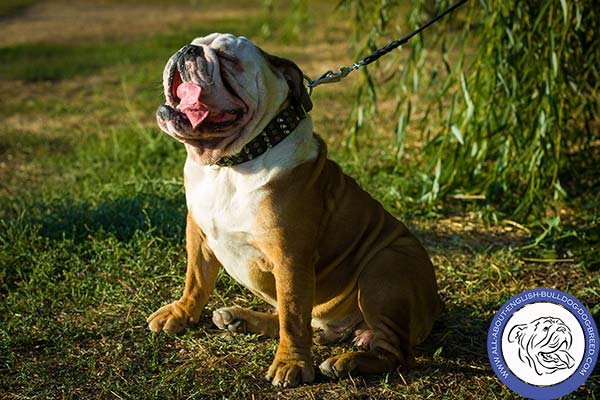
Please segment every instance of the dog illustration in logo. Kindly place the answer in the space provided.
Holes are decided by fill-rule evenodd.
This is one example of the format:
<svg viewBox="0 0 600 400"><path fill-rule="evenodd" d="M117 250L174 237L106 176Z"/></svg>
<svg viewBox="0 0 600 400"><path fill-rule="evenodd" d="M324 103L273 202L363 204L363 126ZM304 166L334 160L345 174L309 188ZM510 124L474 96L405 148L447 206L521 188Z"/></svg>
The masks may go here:
<svg viewBox="0 0 600 400"><path fill-rule="evenodd" d="M508 342L518 344L519 348L518 354L522 362L528 364L538 375L551 374L559 370L569 369L575 366L575 360L569 353L573 341L570 328L559 318L547 317L540 317L527 324L519 324L511 328L508 337Z"/></svg>

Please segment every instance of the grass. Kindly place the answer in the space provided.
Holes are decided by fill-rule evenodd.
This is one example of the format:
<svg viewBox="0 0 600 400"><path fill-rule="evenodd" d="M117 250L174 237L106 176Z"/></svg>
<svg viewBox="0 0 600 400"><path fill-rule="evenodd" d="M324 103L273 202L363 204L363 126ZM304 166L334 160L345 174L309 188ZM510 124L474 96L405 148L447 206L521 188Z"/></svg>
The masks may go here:
<svg viewBox="0 0 600 400"><path fill-rule="evenodd" d="M183 233L186 214L181 172L186 152L155 126L153 114L161 99L160 78L165 59L191 37L212 31L231 30L262 42L261 4L244 1L242 9L229 0L204 10L184 27L156 26L154 32L122 39L88 36L84 41L59 38L28 42L25 25L19 41L0 48L1 123L0 139L0 399L90 398L181 399L193 398L264 399L514 398L490 370L485 347L487 330L493 314L505 300L524 289L546 285L570 292L589 307L598 323L600 315L600 272L579 262L538 263L524 260L540 254L519 252L516 247L530 244L539 233L506 221L488 219L484 204L456 201L423 210L411 205L405 182L420 178L410 172L420 144L413 138L404 156L405 168L399 169L387 134L374 131L356 155L344 151L342 129L355 94L350 77L346 85L319 87L314 93L316 130L328 141L333 157L387 208L407 222L425 244L433 258L447 310L424 345L418 349L418 367L413 370L333 382L318 375L316 383L289 390L276 389L263 379L278 342L256 336L233 335L216 330L209 319L212 308L231 304L259 308L265 306L223 273L199 326L179 336L151 335L144 318L157 308L181 295L185 262ZM325 4L318 20L311 23L308 44L280 42L276 30L264 47L271 52L294 58L312 76L351 59L351 49L340 44L349 29L343 15L330 14ZM600 384L600 371L597 367L591 380L570 397L596 399ZM349 344L314 348L316 363L332 354L348 350ZM113 7L135 6L137 2L98 2L93 5L106 13ZM168 7L169 14L196 12L197 6ZM580 225L584 234L594 235L594 219ZM9 18L14 25L28 14L17 6L18 13ZM145 7L167 7L157 0ZM553 257L563 257L557 248Z"/></svg>

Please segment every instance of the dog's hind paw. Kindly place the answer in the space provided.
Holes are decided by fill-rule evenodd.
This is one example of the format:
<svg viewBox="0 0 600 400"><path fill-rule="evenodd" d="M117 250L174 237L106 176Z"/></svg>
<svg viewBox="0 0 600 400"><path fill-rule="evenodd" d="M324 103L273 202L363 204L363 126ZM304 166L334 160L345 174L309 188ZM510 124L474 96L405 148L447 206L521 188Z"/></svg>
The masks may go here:
<svg viewBox="0 0 600 400"><path fill-rule="evenodd" d="M223 330L226 330L237 333L246 333L246 321L242 318L236 312L236 307L227 308L221 308L214 311L212 319L214 324L219 328Z"/></svg>
<svg viewBox="0 0 600 400"><path fill-rule="evenodd" d="M409 368L414 366L414 359L411 355L405 358L402 357L400 353L395 354L378 347L376 347L368 351L356 351L333 356L324 361L319 367L320 371L326 376L332 379L342 379L352 375L379 374L392 371L400 365Z"/></svg>

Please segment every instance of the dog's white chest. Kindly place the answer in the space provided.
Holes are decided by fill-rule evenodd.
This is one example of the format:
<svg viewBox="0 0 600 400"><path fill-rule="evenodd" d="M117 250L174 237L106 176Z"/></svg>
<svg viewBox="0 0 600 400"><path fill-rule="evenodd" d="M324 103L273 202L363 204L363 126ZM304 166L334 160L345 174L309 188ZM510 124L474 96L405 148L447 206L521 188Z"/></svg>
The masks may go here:
<svg viewBox="0 0 600 400"><path fill-rule="evenodd" d="M237 172L230 168L220 168L200 165L187 161L184 169L186 180L186 198L189 211L206 236L208 245L228 273L239 282L250 289L254 288L249 275L248 265L262 254L251 244L257 229L257 217L259 206L265 195L264 184L269 180L265 173L244 174Z"/></svg>
<svg viewBox="0 0 600 400"><path fill-rule="evenodd" d="M208 245L227 272L241 284L256 292L262 292L252 280L250 266L263 256L254 244L261 240L255 236L263 230L259 224L259 212L268 193L267 184L276 177L289 171L301 163L316 158L318 154L318 141L313 138L310 117L306 117L291 135L275 147L260 157L233 168L224 168L212 166L204 166L187 159L184 169L187 206L194 220L200 227L206 236Z"/></svg>

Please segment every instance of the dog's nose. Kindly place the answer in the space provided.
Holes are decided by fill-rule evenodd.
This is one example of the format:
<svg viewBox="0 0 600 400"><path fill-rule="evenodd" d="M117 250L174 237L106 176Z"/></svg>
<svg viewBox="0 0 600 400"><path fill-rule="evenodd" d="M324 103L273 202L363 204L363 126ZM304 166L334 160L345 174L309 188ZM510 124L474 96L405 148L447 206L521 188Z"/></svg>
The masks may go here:
<svg viewBox="0 0 600 400"><path fill-rule="evenodd" d="M173 110L164 104L159 106L156 112L156 117L164 121L165 121L171 118L173 114Z"/></svg>
<svg viewBox="0 0 600 400"><path fill-rule="evenodd" d="M186 62L189 61L194 63L199 73L206 76L207 64L204 55L204 49L200 46L190 44L183 47L179 52L179 56L177 60L177 68L184 82L189 82L191 78L190 74L186 67Z"/></svg>
<svg viewBox="0 0 600 400"><path fill-rule="evenodd" d="M184 47L181 52L183 56L189 55L190 56L197 57L201 57L204 55L204 51L202 47L191 44L185 46Z"/></svg>

